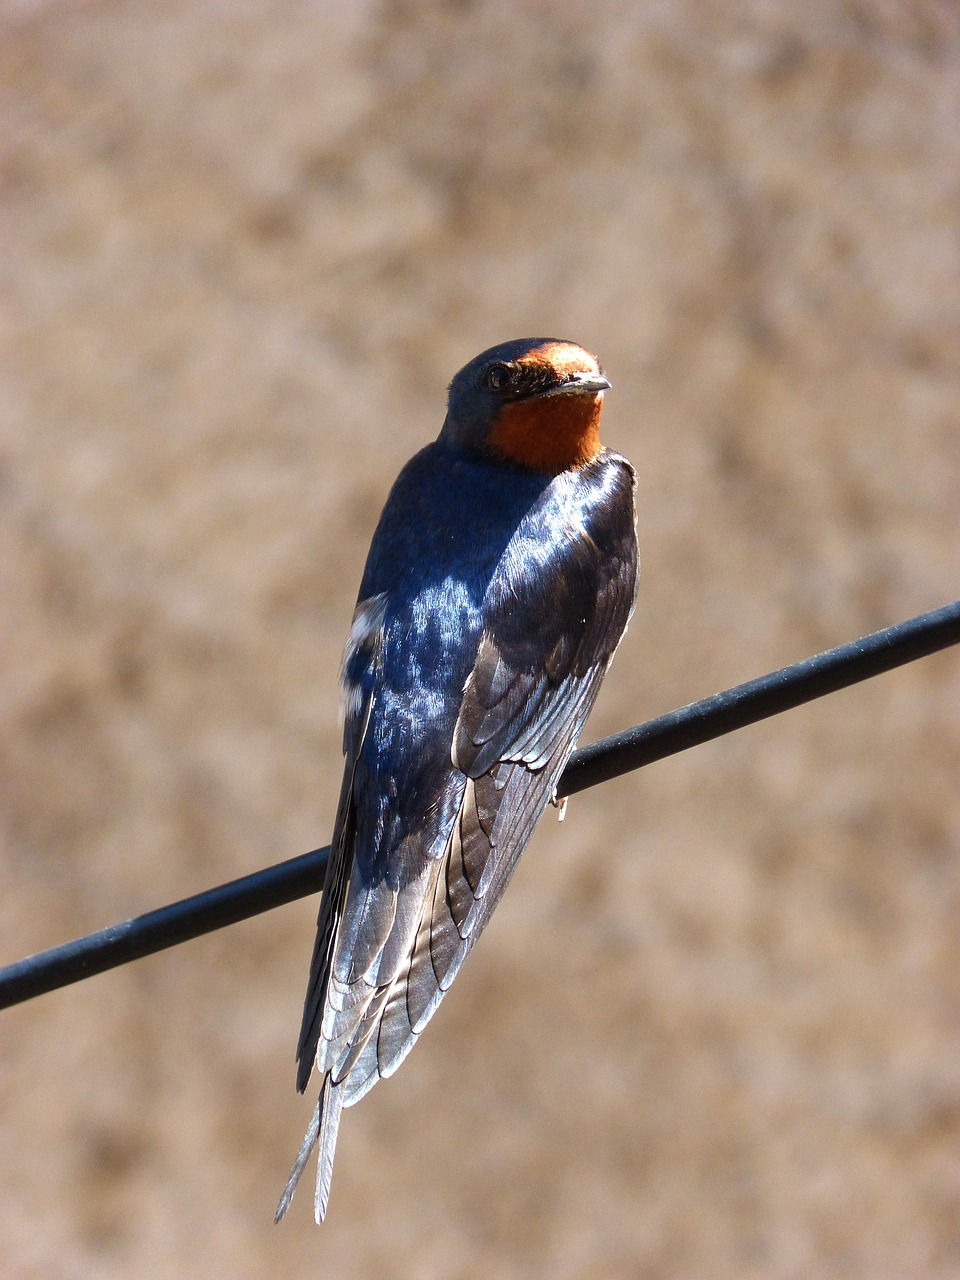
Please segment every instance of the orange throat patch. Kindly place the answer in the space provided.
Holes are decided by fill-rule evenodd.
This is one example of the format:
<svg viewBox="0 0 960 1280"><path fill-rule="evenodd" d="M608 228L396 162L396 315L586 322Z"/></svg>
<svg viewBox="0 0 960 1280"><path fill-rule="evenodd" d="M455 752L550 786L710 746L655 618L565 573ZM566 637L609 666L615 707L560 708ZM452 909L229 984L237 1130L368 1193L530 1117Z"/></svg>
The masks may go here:
<svg viewBox="0 0 960 1280"><path fill-rule="evenodd" d="M599 429L603 400L602 393L586 394L567 393L518 401L504 407L494 425L489 438L489 445L501 457L537 471L552 474L581 467L596 458L602 450Z"/></svg>

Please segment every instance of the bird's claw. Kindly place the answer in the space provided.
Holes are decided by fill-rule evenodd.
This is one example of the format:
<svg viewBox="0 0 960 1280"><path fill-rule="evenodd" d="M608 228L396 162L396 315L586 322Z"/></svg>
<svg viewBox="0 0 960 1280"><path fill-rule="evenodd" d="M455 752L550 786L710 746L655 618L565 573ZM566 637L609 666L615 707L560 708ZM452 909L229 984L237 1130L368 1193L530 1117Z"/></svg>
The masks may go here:
<svg viewBox="0 0 960 1280"><path fill-rule="evenodd" d="M558 810L558 821L562 822L565 817L569 797L565 796L561 798L557 793L556 785L555 784L549 803Z"/></svg>

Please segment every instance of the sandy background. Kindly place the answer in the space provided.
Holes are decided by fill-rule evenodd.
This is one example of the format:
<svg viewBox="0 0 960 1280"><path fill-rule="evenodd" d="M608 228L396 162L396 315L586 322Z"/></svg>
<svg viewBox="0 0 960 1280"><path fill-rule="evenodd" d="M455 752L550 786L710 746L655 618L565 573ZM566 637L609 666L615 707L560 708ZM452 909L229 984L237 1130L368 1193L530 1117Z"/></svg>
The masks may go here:
<svg viewBox="0 0 960 1280"><path fill-rule="evenodd" d="M340 778L335 675L369 535L393 474L440 427L446 381L488 343L532 332L575 338L599 354L613 380L604 435L637 463L644 574L639 610L586 736L592 738L954 598L960 574L960 11L933 0L528 3L4 2L0 7L0 644L0 959L4 962L326 842ZM293 1091L293 1054L316 904L302 903L0 1015L0 1276L7 1277L960 1277L960 657L955 650L577 798L563 827L547 819L480 948L404 1070L344 1118L329 1224L318 1233L304 1196L279 1230L270 1219L310 1109Z"/></svg>

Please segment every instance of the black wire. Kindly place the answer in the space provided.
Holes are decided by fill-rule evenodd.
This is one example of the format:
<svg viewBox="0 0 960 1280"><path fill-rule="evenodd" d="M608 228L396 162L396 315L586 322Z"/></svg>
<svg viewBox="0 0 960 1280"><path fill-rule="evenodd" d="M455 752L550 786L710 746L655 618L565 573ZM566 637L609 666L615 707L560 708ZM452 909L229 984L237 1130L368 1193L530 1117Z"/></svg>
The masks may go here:
<svg viewBox="0 0 960 1280"><path fill-rule="evenodd" d="M570 795L650 763L960 642L960 605L958 601L684 707L575 752L559 782L559 796ZM329 849L324 847L98 932L0 968L0 1008L4 1008L258 914L321 890Z"/></svg>
<svg viewBox="0 0 960 1280"><path fill-rule="evenodd" d="M569 795L707 741L910 662L960 642L960 600L837 647L679 709L579 750L571 759L558 787L560 795Z"/></svg>

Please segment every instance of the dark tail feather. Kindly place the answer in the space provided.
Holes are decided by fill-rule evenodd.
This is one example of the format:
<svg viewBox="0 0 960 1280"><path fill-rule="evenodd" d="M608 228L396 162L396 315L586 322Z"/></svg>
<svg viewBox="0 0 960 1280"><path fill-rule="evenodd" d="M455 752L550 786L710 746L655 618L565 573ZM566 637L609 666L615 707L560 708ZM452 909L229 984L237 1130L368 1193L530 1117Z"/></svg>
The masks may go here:
<svg viewBox="0 0 960 1280"><path fill-rule="evenodd" d="M342 1084L333 1084L328 1074L324 1078L318 1102L298 1153L291 1173L275 1214L275 1222L279 1223L287 1211L305 1167L315 1147L319 1144L318 1167L315 1200L315 1217L318 1224L322 1223L327 1211L336 1143L342 1106Z"/></svg>

